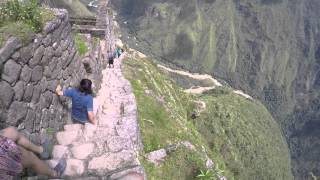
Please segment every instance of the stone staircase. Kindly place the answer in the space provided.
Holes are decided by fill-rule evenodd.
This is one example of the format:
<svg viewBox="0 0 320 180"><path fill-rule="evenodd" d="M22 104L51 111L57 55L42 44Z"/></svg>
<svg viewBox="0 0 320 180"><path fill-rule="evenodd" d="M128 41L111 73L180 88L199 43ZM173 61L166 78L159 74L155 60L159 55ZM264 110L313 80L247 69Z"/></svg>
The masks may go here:
<svg viewBox="0 0 320 180"><path fill-rule="evenodd" d="M56 136L57 143L53 148L52 157L54 158L48 162L52 167L56 165L58 159L64 156L67 160L67 167L63 177L65 179L94 180L103 179L121 179L120 177L133 172L139 173L144 175L144 171L138 159L138 153L142 146L140 138L139 128L137 120L137 108L135 99L129 82L123 76L121 70L121 62L123 57L115 60L115 68L106 68L103 72L103 81L100 89L97 95L94 99L94 111L99 124L96 126L88 123L84 125L78 124L69 124L64 126L64 130L57 133Z"/></svg>

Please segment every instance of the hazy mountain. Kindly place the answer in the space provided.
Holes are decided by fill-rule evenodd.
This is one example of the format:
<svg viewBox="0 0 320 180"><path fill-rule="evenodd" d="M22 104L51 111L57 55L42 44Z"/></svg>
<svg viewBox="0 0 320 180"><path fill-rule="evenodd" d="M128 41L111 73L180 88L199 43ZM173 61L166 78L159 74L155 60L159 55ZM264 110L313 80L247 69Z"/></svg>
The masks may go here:
<svg viewBox="0 0 320 180"><path fill-rule="evenodd" d="M293 170L296 179L307 179L312 171L315 176L320 176L320 61L320 0L183 0L114 0L113 5L118 11L120 20L125 23L121 24L124 32L129 32L123 38L136 48L155 57L159 60L192 71L212 74L228 82L233 86L241 89L263 101L280 125L287 139L291 152Z"/></svg>

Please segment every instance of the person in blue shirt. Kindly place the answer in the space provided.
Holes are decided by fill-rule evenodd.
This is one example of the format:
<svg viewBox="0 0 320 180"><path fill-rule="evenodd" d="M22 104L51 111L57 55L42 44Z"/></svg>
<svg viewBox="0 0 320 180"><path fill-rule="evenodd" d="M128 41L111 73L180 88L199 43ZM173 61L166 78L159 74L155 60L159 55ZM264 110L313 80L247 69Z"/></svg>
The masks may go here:
<svg viewBox="0 0 320 180"><path fill-rule="evenodd" d="M70 97L72 100L72 118L75 124L76 123L84 124L88 122L89 122L95 125L96 125L96 121L94 117L93 108L92 85L92 84L91 80L87 79L82 79L80 82L79 88L73 88L62 91L62 89L60 85L57 86L56 93L57 95L62 96Z"/></svg>

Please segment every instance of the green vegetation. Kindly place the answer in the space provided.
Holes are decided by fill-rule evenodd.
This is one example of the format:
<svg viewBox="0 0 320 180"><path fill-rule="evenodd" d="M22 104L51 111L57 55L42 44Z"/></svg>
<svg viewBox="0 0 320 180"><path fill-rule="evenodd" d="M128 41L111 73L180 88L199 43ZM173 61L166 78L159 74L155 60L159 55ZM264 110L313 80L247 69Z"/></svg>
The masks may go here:
<svg viewBox="0 0 320 180"><path fill-rule="evenodd" d="M8 0L10 1L1 2L0 11L0 48L6 40L11 36L15 36L21 38L22 42L26 43L32 38L32 34L35 33L40 32L47 21L51 20L54 16L50 10L39 8L36 0L28 0L24 1L12 0Z"/></svg>
<svg viewBox="0 0 320 180"><path fill-rule="evenodd" d="M50 3L55 7L60 8L67 9L70 14L70 16L75 17L94 17L94 13L90 12L84 3L79 0L65 1L67 0L49 0Z"/></svg>
<svg viewBox="0 0 320 180"><path fill-rule="evenodd" d="M89 47L88 47L86 39L80 34L75 34L74 38L76 47L78 51L80 56L82 56L86 54L89 50Z"/></svg>
<svg viewBox="0 0 320 180"><path fill-rule="evenodd" d="M99 41L99 38L95 37L93 37L92 44L94 50L97 46Z"/></svg>
<svg viewBox="0 0 320 180"><path fill-rule="evenodd" d="M195 150L191 150L181 146L175 151L169 154L161 165L156 166L148 162L143 158L140 158L146 170L149 179L153 180L168 179L166 180L179 179L195 179L200 178L215 179L219 176L223 175L230 179L244 180L251 179L280 179L287 180L292 179L288 149L277 124L272 117L261 103L245 99L245 98L235 94L229 88L220 88L212 91L200 96L195 96L184 93L166 74L158 69L150 60L130 58L124 61L124 71L126 78L130 80L137 100L142 139L144 146L144 153L163 148L181 141L189 141L195 146ZM194 120L190 118L192 112L199 112L197 107L194 101L202 101L206 103L206 109ZM215 167L209 171L205 168L206 158L206 154L214 161Z"/></svg>

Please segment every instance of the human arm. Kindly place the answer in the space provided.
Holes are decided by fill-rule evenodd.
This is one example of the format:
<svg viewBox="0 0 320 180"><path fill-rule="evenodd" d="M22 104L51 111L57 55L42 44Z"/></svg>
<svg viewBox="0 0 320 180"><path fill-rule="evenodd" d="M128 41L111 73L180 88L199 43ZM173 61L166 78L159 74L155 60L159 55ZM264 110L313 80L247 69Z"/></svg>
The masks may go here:
<svg viewBox="0 0 320 180"><path fill-rule="evenodd" d="M93 111L93 99L94 98L90 97L87 103L88 118L89 122L95 125L96 125L97 122L96 122Z"/></svg>
<svg viewBox="0 0 320 180"><path fill-rule="evenodd" d="M97 125L96 120L95 120L93 111L88 111L88 116L89 122L95 125Z"/></svg>
<svg viewBox="0 0 320 180"><path fill-rule="evenodd" d="M56 93L58 96L62 96L73 97L74 93L75 93L75 89L70 88L66 90L63 91L61 87L61 85L58 85L56 89Z"/></svg>
<svg viewBox="0 0 320 180"><path fill-rule="evenodd" d="M60 84L59 84L56 89L56 94L59 96L63 96L64 95Z"/></svg>

